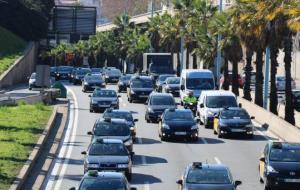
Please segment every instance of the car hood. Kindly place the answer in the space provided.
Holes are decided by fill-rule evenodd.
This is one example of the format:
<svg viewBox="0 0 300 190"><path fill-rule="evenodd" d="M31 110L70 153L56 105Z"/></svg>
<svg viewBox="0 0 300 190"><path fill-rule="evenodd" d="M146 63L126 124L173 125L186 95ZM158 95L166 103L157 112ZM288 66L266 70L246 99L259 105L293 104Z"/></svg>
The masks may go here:
<svg viewBox="0 0 300 190"><path fill-rule="evenodd" d="M193 121L187 121L177 120L173 120L171 121L165 121L165 125L166 124L170 126L177 127L177 126L181 127L182 126L187 127L191 127L197 124Z"/></svg>
<svg viewBox="0 0 300 190"><path fill-rule="evenodd" d="M251 120L249 119L222 119L221 117L220 122L220 123L228 125L247 125L251 124Z"/></svg>
<svg viewBox="0 0 300 190"><path fill-rule="evenodd" d="M57 71L57 73L62 74L70 74L72 72L70 71Z"/></svg>
<svg viewBox="0 0 300 190"><path fill-rule="evenodd" d="M219 185L215 184L188 184L186 185L188 190L234 190L234 188L232 184L223 184Z"/></svg>
<svg viewBox="0 0 300 190"><path fill-rule="evenodd" d="M145 92L145 91L149 92L153 91L153 88L133 88L131 89L135 92Z"/></svg>
<svg viewBox="0 0 300 190"><path fill-rule="evenodd" d="M110 97L112 98L108 97L92 97L93 101L117 101L118 98L116 97Z"/></svg>
<svg viewBox="0 0 300 190"><path fill-rule="evenodd" d="M156 110L161 110L173 108L176 108L176 105L150 105L152 106L148 106L155 111Z"/></svg>
<svg viewBox="0 0 300 190"><path fill-rule="evenodd" d="M171 88L180 88L180 84L167 84L167 86L169 86Z"/></svg>
<svg viewBox="0 0 300 190"><path fill-rule="evenodd" d="M220 112L221 111L225 108L206 108L206 112L207 111L211 112L215 114L219 114Z"/></svg>
<svg viewBox="0 0 300 190"><path fill-rule="evenodd" d="M88 156L86 159L88 164L89 163L100 163L98 164L103 163L129 163L129 156L115 156L109 155L107 156Z"/></svg>
<svg viewBox="0 0 300 190"><path fill-rule="evenodd" d="M270 161L270 165L277 171L281 173L287 173L289 175L290 172L295 172L297 176L300 176L300 162L280 162Z"/></svg>
<svg viewBox="0 0 300 190"><path fill-rule="evenodd" d="M85 82L89 83L104 83L104 81L100 80L92 80L88 81Z"/></svg>
<svg viewBox="0 0 300 190"><path fill-rule="evenodd" d="M107 74L108 77L121 77L121 74Z"/></svg>

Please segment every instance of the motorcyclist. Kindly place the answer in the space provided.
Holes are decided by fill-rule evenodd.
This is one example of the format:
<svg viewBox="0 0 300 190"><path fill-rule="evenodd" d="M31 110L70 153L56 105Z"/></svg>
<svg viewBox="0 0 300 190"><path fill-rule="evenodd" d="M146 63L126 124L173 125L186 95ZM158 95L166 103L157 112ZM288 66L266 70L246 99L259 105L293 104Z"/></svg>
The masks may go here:
<svg viewBox="0 0 300 190"><path fill-rule="evenodd" d="M188 91L187 96L185 96L183 101L184 101L185 104L196 104L197 102L197 98L193 95L193 91Z"/></svg>

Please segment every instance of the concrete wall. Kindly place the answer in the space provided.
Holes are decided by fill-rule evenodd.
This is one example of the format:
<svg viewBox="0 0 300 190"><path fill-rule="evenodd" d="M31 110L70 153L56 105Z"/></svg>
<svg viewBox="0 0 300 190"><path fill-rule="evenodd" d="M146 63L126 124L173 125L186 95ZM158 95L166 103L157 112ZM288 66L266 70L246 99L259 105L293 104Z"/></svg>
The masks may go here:
<svg viewBox="0 0 300 190"><path fill-rule="evenodd" d="M7 88L8 88L14 85L28 81L27 77L31 75L35 68L36 62L37 46L35 43L31 42L32 43L29 43L22 56L17 60L15 62L9 69L0 76L0 89Z"/></svg>

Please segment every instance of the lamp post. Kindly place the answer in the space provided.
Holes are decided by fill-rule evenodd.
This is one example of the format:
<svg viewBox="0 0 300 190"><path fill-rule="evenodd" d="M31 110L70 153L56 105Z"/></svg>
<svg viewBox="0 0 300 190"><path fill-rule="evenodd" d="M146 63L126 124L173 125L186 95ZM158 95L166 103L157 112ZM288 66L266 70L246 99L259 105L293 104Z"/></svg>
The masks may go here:
<svg viewBox="0 0 300 190"><path fill-rule="evenodd" d="M222 38L221 34L218 34L218 47L217 54L216 69L216 81L217 79L216 83L218 87L219 90L220 88L220 71L222 58L220 46L220 42ZM223 10L223 0L219 0L219 11L222 12Z"/></svg>

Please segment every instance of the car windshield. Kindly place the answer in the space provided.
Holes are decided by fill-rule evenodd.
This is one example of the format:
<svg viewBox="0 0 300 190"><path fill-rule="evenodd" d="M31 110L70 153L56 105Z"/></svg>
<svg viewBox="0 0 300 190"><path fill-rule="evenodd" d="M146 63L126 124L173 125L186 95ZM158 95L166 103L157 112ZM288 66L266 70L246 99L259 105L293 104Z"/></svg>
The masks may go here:
<svg viewBox="0 0 300 190"><path fill-rule="evenodd" d="M121 74L120 70L114 69L110 70L106 73L113 75L121 75Z"/></svg>
<svg viewBox="0 0 300 190"><path fill-rule="evenodd" d="M87 178L83 180L79 188L79 190L127 190L127 188L123 180L121 179L111 179L113 178L107 179L103 179L99 180L98 178Z"/></svg>
<svg viewBox="0 0 300 190"><path fill-rule="evenodd" d="M115 91L111 90L95 90L93 93L93 97L117 97L117 93Z"/></svg>
<svg viewBox="0 0 300 190"><path fill-rule="evenodd" d="M168 78L166 82L168 84L180 84L180 78L175 77L177 78L175 78L171 77L173 78Z"/></svg>
<svg viewBox="0 0 300 190"><path fill-rule="evenodd" d="M73 67L69 67L61 66L63 67L58 67L58 71L61 72L71 72L72 68Z"/></svg>
<svg viewBox="0 0 300 190"><path fill-rule="evenodd" d="M214 108L231 107L237 107L237 102L235 98L236 97L230 96L207 96L206 105L209 108Z"/></svg>
<svg viewBox="0 0 300 190"><path fill-rule="evenodd" d="M168 96L152 96L150 100L150 105L175 105L174 99L172 97Z"/></svg>
<svg viewBox="0 0 300 190"><path fill-rule="evenodd" d="M230 184L231 182L231 178L229 172L226 170L205 169L204 169L194 169L190 170L187 176L186 182L188 183L197 184Z"/></svg>
<svg viewBox="0 0 300 190"><path fill-rule="evenodd" d="M81 75L85 75L92 72L88 69L79 69L81 70L77 70L77 74Z"/></svg>
<svg viewBox="0 0 300 190"><path fill-rule="evenodd" d="M224 110L221 115L221 118L224 119L250 119L250 117L248 113L244 110Z"/></svg>
<svg viewBox="0 0 300 190"><path fill-rule="evenodd" d="M94 134L97 136L128 136L130 135L130 131L128 126L124 123L98 123L96 126L95 130L94 128Z"/></svg>
<svg viewBox="0 0 300 190"><path fill-rule="evenodd" d="M125 75L127 76L122 76L120 79L120 80L125 81L126 80L130 80L131 78L130 74L129 76Z"/></svg>
<svg viewBox="0 0 300 190"><path fill-rule="evenodd" d="M172 75L163 75L159 76L159 79L158 80L162 82L163 80L164 82L167 78L172 77L174 76Z"/></svg>
<svg viewBox="0 0 300 190"><path fill-rule="evenodd" d="M271 161L288 162L300 162L300 149L288 149L272 148L270 151L270 159Z"/></svg>
<svg viewBox="0 0 300 190"><path fill-rule="evenodd" d="M101 76L99 75L92 75L90 76L85 76L85 80L90 81L100 80Z"/></svg>
<svg viewBox="0 0 300 190"><path fill-rule="evenodd" d="M298 102L299 100L300 102L300 91L294 91L293 94Z"/></svg>
<svg viewBox="0 0 300 190"><path fill-rule="evenodd" d="M210 90L214 89L214 82L213 78L188 78L186 82L186 85L187 89L198 90Z"/></svg>
<svg viewBox="0 0 300 190"><path fill-rule="evenodd" d="M89 155L92 156L110 155L123 156L128 155L126 148L123 143L93 143L90 148L89 151Z"/></svg>
<svg viewBox="0 0 300 190"><path fill-rule="evenodd" d="M95 73L99 73L103 70L100 68L92 68L91 71Z"/></svg>
<svg viewBox="0 0 300 190"><path fill-rule="evenodd" d="M165 111L164 118L165 120L170 121L170 120L172 121L177 120L192 121L193 121L193 117L192 112L177 112L167 111L166 113Z"/></svg>
<svg viewBox="0 0 300 190"><path fill-rule="evenodd" d="M105 112L103 116L103 118L110 118L121 119L125 119L127 121L133 121L133 118L131 113L129 112Z"/></svg>
<svg viewBox="0 0 300 190"><path fill-rule="evenodd" d="M31 77L29 78L32 79L36 79L36 73L32 73Z"/></svg>
<svg viewBox="0 0 300 190"><path fill-rule="evenodd" d="M132 81L132 87L135 88L153 88L153 82L151 80L135 79L133 80Z"/></svg>
<svg viewBox="0 0 300 190"><path fill-rule="evenodd" d="M276 80L279 81L285 81L285 77L276 77Z"/></svg>
<svg viewBox="0 0 300 190"><path fill-rule="evenodd" d="M159 65L160 66L152 65L151 65L149 69L150 73L165 74L173 74L174 72L171 67L167 66L163 66Z"/></svg>

